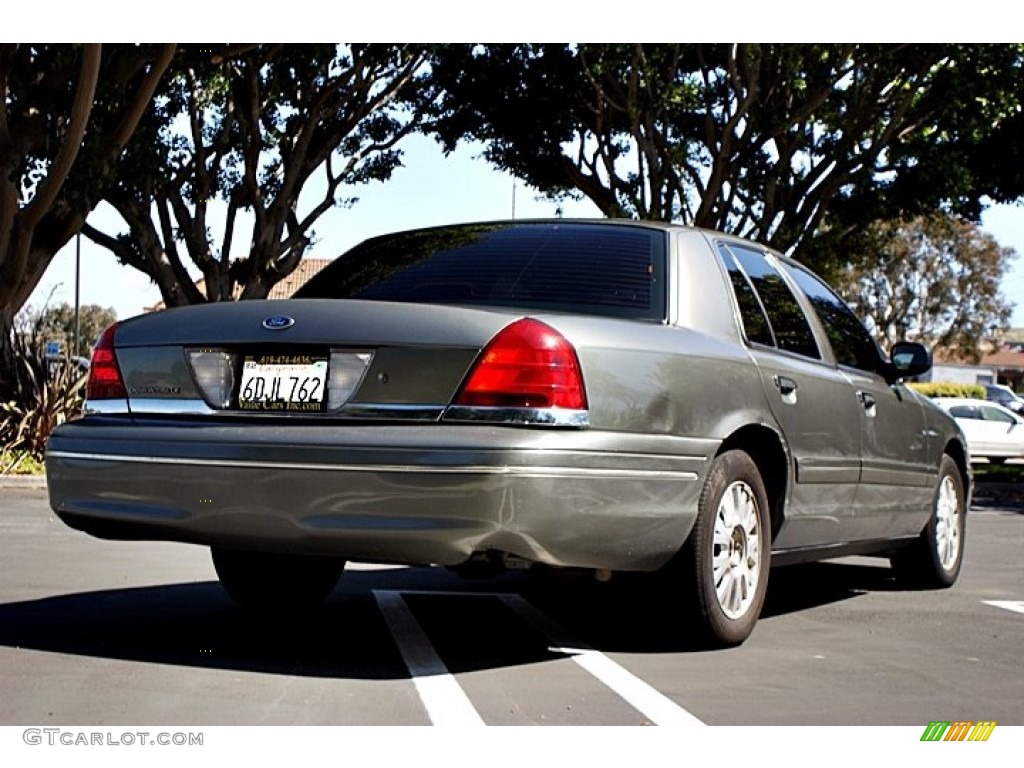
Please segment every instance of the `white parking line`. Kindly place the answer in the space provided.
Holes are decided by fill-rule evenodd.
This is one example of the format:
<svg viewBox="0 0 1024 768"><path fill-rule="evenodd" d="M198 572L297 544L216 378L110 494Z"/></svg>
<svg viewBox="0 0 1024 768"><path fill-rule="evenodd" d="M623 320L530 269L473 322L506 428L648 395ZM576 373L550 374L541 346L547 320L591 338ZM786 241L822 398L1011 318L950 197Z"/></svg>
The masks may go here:
<svg viewBox="0 0 1024 768"><path fill-rule="evenodd" d="M473 597L489 596L499 599L542 633L552 644L551 651L568 655L572 660L656 725L693 727L703 725L702 721L648 684L628 671L601 652L567 634L558 624L519 595L510 593L415 590L401 590L400 594L410 594L434 596ZM436 664L447 674L447 670L437 656L417 623L416 627L422 639L414 642L425 643ZM392 595L401 600L398 592L374 593ZM409 612L402 602L402 611Z"/></svg>
<svg viewBox="0 0 1024 768"><path fill-rule="evenodd" d="M517 594L501 594L500 599L553 641L557 647L552 650L569 654L574 661L657 725L679 727L704 725L699 719L648 684L628 671L601 652L566 635L563 629L555 622Z"/></svg>
<svg viewBox="0 0 1024 768"><path fill-rule="evenodd" d="M1024 614L1024 601L982 601L986 604L1011 611Z"/></svg>
<svg viewBox="0 0 1024 768"><path fill-rule="evenodd" d="M374 590L373 594L397 644L401 655L432 724L450 726L475 726L484 725L483 720L436 652L422 628L406 605L399 592L388 590Z"/></svg>

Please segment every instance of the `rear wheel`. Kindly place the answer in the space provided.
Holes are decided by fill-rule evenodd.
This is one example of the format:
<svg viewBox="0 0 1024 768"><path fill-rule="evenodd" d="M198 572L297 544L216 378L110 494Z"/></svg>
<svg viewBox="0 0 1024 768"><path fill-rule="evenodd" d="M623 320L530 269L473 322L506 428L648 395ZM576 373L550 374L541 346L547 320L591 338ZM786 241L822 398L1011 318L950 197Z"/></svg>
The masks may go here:
<svg viewBox="0 0 1024 768"><path fill-rule="evenodd" d="M750 635L758 619L765 598L770 562L770 526L767 495L757 465L744 451L733 450L714 458L701 495L697 521L680 555L683 573L690 581L689 617L700 639L714 646L728 646L740 644Z"/></svg>
<svg viewBox="0 0 1024 768"><path fill-rule="evenodd" d="M949 587L956 582L962 565L965 537L966 513L966 497L963 478L960 469L950 456L944 455L940 464L939 476L933 503L933 513L927 525L915 542L892 557L891 561L898 578L909 584L931 588Z"/></svg>
<svg viewBox="0 0 1024 768"><path fill-rule="evenodd" d="M322 602L334 589L345 567L345 561L336 558L232 550L214 547L212 551L213 562L221 584L230 596L242 606L250 609L278 611L308 608Z"/></svg>

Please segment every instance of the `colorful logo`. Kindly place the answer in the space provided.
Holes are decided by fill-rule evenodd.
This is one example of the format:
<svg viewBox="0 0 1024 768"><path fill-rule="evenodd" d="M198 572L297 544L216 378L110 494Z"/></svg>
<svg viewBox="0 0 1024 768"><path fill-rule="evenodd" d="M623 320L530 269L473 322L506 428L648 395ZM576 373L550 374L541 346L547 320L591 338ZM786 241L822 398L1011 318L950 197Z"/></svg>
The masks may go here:
<svg viewBox="0 0 1024 768"><path fill-rule="evenodd" d="M920 740L925 741L987 741L997 724L995 721L931 721L926 728Z"/></svg>
<svg viewBox="0 0 1024 768"><path fill-rule="evenodd" d="M262 324L265 329L272 330L281 330L289 328L295 324L295 320L290 317L281 315L283 316L273 316L265 319Z"/></svg>

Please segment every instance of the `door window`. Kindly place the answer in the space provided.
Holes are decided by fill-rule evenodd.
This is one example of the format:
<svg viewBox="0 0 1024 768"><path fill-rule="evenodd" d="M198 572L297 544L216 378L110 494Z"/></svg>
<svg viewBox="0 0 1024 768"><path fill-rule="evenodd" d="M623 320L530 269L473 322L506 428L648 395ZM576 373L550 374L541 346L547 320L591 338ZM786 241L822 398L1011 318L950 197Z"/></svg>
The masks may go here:
<svg viewBox="0 0 1024 768"><path fill-rule="evenodd" d="M876 343L861 322L844 302L822 281L804 268L793 265L786 265L787 270L800 289L805 293L825 331L836 358L838 364L872 372L880 371L882 359Z"/></svg>

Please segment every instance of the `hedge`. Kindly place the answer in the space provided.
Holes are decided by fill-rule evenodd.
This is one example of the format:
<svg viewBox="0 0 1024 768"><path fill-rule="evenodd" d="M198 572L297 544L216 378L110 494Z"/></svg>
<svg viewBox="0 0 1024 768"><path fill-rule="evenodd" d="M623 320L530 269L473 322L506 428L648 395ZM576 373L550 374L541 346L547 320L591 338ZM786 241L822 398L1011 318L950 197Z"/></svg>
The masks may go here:
<svg viewBox="0 0 1024 768"><path fill-rule="evenodd" d="M919 382L909 383L908 386L928 397L952 397L986 399L986 391L983 385L977 384L968 384L938 381L936 382Z"/></svg>

